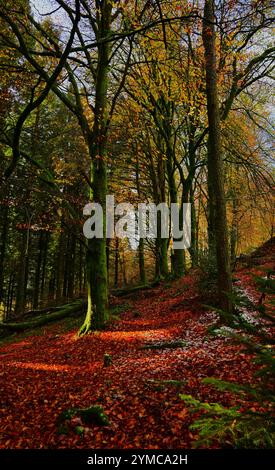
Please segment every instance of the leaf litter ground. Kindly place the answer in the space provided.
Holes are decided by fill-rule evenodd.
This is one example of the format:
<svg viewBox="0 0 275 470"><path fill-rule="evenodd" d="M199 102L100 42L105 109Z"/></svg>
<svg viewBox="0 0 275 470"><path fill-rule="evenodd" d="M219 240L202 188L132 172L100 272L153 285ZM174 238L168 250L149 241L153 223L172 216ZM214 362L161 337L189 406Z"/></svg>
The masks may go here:
<svg viewBox="0 0 275 470"><path fill-rule="evenodd" d="M193 272L171 285L162 285L149 291L141 291L127 301L126 309L118 320L111 323L107 331L97 332L81 338L76 337L77 330L76 323L68 327L64 321L41 330L39 336L36 330L29 335L17 336L16 341L4 343L0 349L0 403L1 413L0 448L135 448L158 449L189 448L197 437L188 430L193 418L179 397L180 393L191 394L195 397L210 402L218 401L226 406L236 404L236 396L216 391L213 387L200 383L203 377L214 377L241 383L253 382L254 366L249 356L243 352L242 347L233 344L228 338L208 336L207 330L217 319L216 313L203 311L197 291L197 275ZM71 420L68 434L57 433L57 419L61 412L70 408L83 408L101 404L110 422L109 426L85 425L76 417ZM238 273L238 284L249 291L255 298L259 297L250 274L241 269ZM184 341L180 348L142 349L144 345L177 340ZM112 365L104 367L104 353L112 356ZM75 427L81 425L81 436L75 432ZM239 401L241 406L246 407L251 405ZM257 266L256 272L260 273L262 267Z"/></svg>

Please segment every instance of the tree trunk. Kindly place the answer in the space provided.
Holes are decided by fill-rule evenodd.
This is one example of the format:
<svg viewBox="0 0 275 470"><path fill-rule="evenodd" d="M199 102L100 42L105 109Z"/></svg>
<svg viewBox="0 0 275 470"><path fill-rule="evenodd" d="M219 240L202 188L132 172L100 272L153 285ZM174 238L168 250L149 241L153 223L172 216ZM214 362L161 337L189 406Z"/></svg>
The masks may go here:
<svg viewBox="0 0 275 470"><path fill-rule="evenodd" d="M0 322L4 317L4 312L5 308L4 303L4 271L5 261L6 249L8 233L8 206L6 205L1 209L2 215L2 221L3 219L2 227L0 255Z"/></svg>
<svg viewBox="0 0 275 470"><path fill-rule="evenodd" d="M9 277L8 289L7 296L6 305L5 316L5 320L6 320L10 317L12 310L13 299L14 293L15 278L15 274L16 273L12 272Z"/></svg>
<svg viewBox="0 0 275 470"><path fill-rule="evenodd" d="M230 239L231 259L231 264L232 268L235 264L236 260L237 245L238 237L238 219L237 221L238 208L237 199L233 190L232 199L232 222L230 234Z"/></svg>
<svg viewBox="0 0 275 470"><path fill-rule="evenodd" d="M111 242L110 238L107 238L106 241L106 262L107 266L108 280L108 285L109 283L109 276L110 260L110 240Z"/></svg>
<svg viewBox="0 0 275 470"><path fill-rule="evenodd" d="M19 332L34 328L39 327L51 322L58 321L71 315L79 315L83 313L83 309L86 305L86 303L80 300L60 307L57 311L48 313L44 313L33 319L30 319L26 321L10 323L10 322L0 324L0 336L6 333Z"/></svg>
<svg viewBox="0 0 275 470"><path fill-rule="evenodd" d="M15 314L18 315L23 314L25 306L26 296L26 284L27 272L28 260L29 238L29 229L22 231L21 247L20 252L20 256L18 268L17 282L16 297Z"/></svg>
<svg viewBox="0 0 275 470"><path fill-rule="evenodd" d="M209 133L208 148L208 178L210 179L213 190L209 197L213 198L213 202L214 208L210 203L210 210L214 212L213 220L216 245L216 252L218 275L218 286L220 307L225 313L224 320L230 321L230 315L232 312L232 285L228 244L226 212L226 205L224 189L224 179L221 140L220 118L219 109L217 83L216 60L215 31L214 25L215 21L214 8L214 0L205 0L203 27L203 41L205 53L206 86L207 102L207 106Z"/></svg>
<svg viewBox="0 0 275 470"><path fill-rule="evenodd" d="M169 276L168 257L168 246L167 239L161 237L161 224L160 215L158 211L157 218L157 237L155 241L155 253L156 257L155 268L155 276L156 280L163 278L167 278ZM157 205L166 201L165 182L165 167L163 158L158 158L157 167L157 171L155 170L153 157L151 151L149 152L150 164L150 172L151 178L153 185L153 189L154 203ZM159 134L158 139L158 145L160 150L162 151L162 144L161 137Z"/></svg>
<svg viewBox="0 0 275 470"><path fill-rule="evenodd" d="M139 270L140 282L145 285L146 281L145 263L144 256L144 238L140 237L142 238L139 238L138 252L139 264ZM139 166L139 162L138 153L137 151L136 170L136 183L137 191L139 199L141 198L140 179Z"/></svg>
<svg viewBox="0 0 275 470"><path fill-rule="evenodd" d="M168 247L166 238L161 238L161 215L159 211L158 210L157 217L157 229L156 248L156 257L155 272L155 276L156 280L166 278L168 278L169 274L168 258L167 253L167 247Z"/></svg>
<svg viewBox="0 0 275 470"><path fill-rule="evenodd" d="M166 155L167 157L167 167L168 185L170 197L170 203L178 203L178 199L176 183L175 179L174 162L175 156L171 145L167 145ZM177 249L173 251L171 259L172 260L172 264L171 268L173 277L178 278L184 275L185 263L184 249ZM180 221L179 219L180 224L179 228L181 229L182 223L181 225L182 215L182 208L180 208ZM177 241L177 239L174 240Z"/></svg>
<svg viewBox="0 0 275 470"><path fill-rule="evenodd" d="M44 232L40 231L38 242L38 254L36 267L35 274L34 284L33 303L33 309L37 308L39 303L40 283L41 266L42 262L42 256L43 244Z"/></svg>
<svg viewBox="0 0 275 470"><path fill-rule="evenodd" d="M49 232L45 232L44 234L43 247L42 266L41 284L40 287L40 298L42 302L44 302L45 292L46 271L47 259L48 251L49 239L50 237Z"/></svg>
<svg viewBox="0 0 275 470"><path fill-rule="evenodd" d="M193 267L197 266L198 262L198 256L197 237L197 233L196 210L194 198L194 194L193 185L191 185L190 192L191 213L191 245L189 250L191 258L192 263L192 267Z"/></svg>
<svg viewBox="0 0 275 470"><path fill-rule="evenodd" d="M106 226L105 222L106 206L106 169L104 160L100 160L97 164L93 172L93 198L95 202L100 203L103 210L104 223L103 224L103 238L88 239L86 259L87 274L88 296L88 305L86 317L84 323L81 328L79 334L81 335L86 334L93 329L101 329L107 319L108 290L107 273L106 244Z"/></svg>
<svg viewBox="0 0 275 470"><path fill-rule="evenodd" d="M121 255L119 255L120 264L121 266L121 270L123 278L123 282L124 286L127 286L128 282L127 281L126 264L125 257L124 247L122 245Z"/></svg>
<svg viewBox="0 0 275 470"><path fill-rule="evenodd" d="M107 319L108 289L107 269L106 246L106 205L107 183L106 160L107 149L108 103L108 76L109 62L111 51L110 43L105 41L98 45L98 58L95 83L95 101L94 122L92 131L89 137L89 151L91 159L92 172L92 198L95 203L99 203L103 210L103 238L95 238L88 240L87 259L88 306L86 317L84 323L80 329L79 333L80 335L88 333L92 328L101 329ZM98 24L97 41L104 39L110 34L112 15L112 2L109 0L103 0L100 4L97 12L98 18Z"/></svg>
<svg viewBox="0 0 275 470"><path fill-rule="evenodd" d="M70 240L71 234L67 232L63 235L67 237L65 242L66 246L64 260L64 264L63 281L63 285L62 294L63 298L67 298L68 296L68 284L69 280L70 260L69 261L70 254Z"/></svg>
<svg viewBox="0 0 275 470"><path fill-rule="evenodd" d="M115 242L115 260L114 285L115 288L118 288L118 280L119 262L119 239L120 238L116 237Z"/></svg>
<svg viewBox="0 0 275 470"><path fill-rule="evenodd" d="M61 220L61 224L59 238L57 247L57 251L55 255L56 257L56 290L55 297L56 301L59 301L62 297L63 284L64 274L64 255L65 245L64 240L65 236L64 229L64 225L63 220Z"/></svg>
<svg viewBox="0 0 275 470"><path fill-rule="evenodd" d="M144 240L145 239L141 238L139 240L138 252L139 258L139 268L140 282L143 284L147 283L146 282L145 262L144 257Z"/></svg>
<svg viewBox="0 0 275 470"><path fill-rule="evenodd" d="M208 169L207 182L208 195L207 210L207 224L208 246L208 261L212 266L215 273L217 269L217 263L216 254L217 250L216 246L215 227L215 197L214 186L213 175ZM208 156L209 154L209 138L207 143L208 149Z"/></svg>
<svg viewBox="0 0 275 470"><path fill-rule="evenodd" d="M78 274L79 288L79 294L80 296L82 292L83 280L83 248L82 243L79 243L79 270Z"/></svg>
<svg viewBox="0 0 275 470"><path fill-rule="evenodd" d="M68 276L68 296L69 298L73 298L75 290L75 284L74 286L75 280L75 266L76 238L73 232L70 237L69 251L68 256L69 261Z"/></svg>

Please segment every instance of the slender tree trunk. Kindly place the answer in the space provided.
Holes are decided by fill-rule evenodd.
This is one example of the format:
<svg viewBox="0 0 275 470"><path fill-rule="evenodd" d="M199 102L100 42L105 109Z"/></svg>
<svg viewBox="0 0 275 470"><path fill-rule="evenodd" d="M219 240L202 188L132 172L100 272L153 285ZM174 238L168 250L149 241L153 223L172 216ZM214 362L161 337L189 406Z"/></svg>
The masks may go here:
<svg viewBox="0 0 275 470"><path fill-rule="evenodd" d="M78 275L79 285L79 294L80 296L82 292L83 282L83 248L82 243L79 243L79 271Z"/></svg>
<svg viewBox="0 0 275 470"><path fill-rule="evenodd" d="M160 150L162 146L161 143L163 143L163 147L165 151L166 161L165 170L167 175L169 196L170 196L170 203L178 204L178 194L175 176L175 166L176 158L173 139L173 131L172 127L174 111L174 103L169 101L162 95L159 101L159 106L161 110L161 115L158 113L155 114L155 122L159 130L160 136ZM183 249L172 250L171 257L171 269L173 277L179 278L184 274L185 264L185 257ZM178 241L175 237L174 241ZM165 181L164 186L165 188Z"/></svg>
<svg viewBox="0 0 275 470"><path fill-rule="evenodd" d="M217 263L216 254L217 248L216 248L215 225L215 196L214 187L213 174L208 171L207 184L208 191L207 214L207 224L208 246L208 259L209 263L213 266L214 271L218 270L217 269ZM208 156L210 151L209 148L209 138L208 141Z"/></svg>
<svg viewBox="0 0 275 470"><path fill-rule="evenodd" d="M6 205L2 208L1 208L3 224L2 222L1 244L0 247L0 320L3 319L5 307L4 306L4 269L5 263L6 249L8 233L8 206Z"/></svg>
<svg viewBox="0 0 275 470"><path fill-rule="evenodd" d="M169 276L168 257L168 246L167 239L161 237L161 224L160 215L158 211L157 218L157 237L155 241L155 254L156 258L155 263L155 279L167 278ZM165 182L165 169L164 160L158 157L157 170L155 170L153 157L151 152L149 149L150 169L150 174L153 186L154 203L157 205L166 201ZM159 149L161 149L161 140L159 135Z"/></svg>
<svg viewBox="0 0 275 470"><path fill-rule="evenodd" d="M36 267L35 274L34 284L33 303L33 309L37 309L39 303L40 285L41 266L42 262L42 256L43 244L44 232L40 231L38 242L38 254Z"/></svg>
<svg viewBox="0 0 275 470"><path fill-rule="evenodd" d="M167 253L167 247L168 247L166 238L161 238L161 215L159 211L158 210L157 217L157 228L156 249L156 255L155 274L155 278L158 279L168 278L169 274L168 258Z"/></svg>
<svg viewBox="0 0 275 470"><path fill-rule="evenodd" d="M238 238L238 223L237 216L238 212L237 199L233 191L232 198L232 221L230 235L230 240L231 260L231 265L234 266L236 261L237 244Z"/></svg>
<svg viewBox="0 0 275 470"><path fill-rule="evenodd" d="M49 241L50 235L49 237L49 232L45 232L44 234L43 245L42 267L41 283L40 288L40 298L43 303L44 301L45 291L46 271L47 260L48 250Z"/></svg>
<svg viewBox="0 0 275 470"><path fill-rule="evenodd" d="M144 238L140 237L142 238L139 238L138 252L139 262L139 270L140 282L145 285L146 281L145 263L144 256ZM136 170L136 183L137 191L139 199L141 198L140 177L138 152L137 151Z"/></svg>
<svg viewBox="0 0 275 470"><path fill-rule="evenodd" d="M23 314L25 308L26 294L26 284L27 272L28 260L29 238L29 229L23 231L21 235L22 235L21 242L20 257L18 267L17 284L16 297L15 314L18 315Z"/></svg>
<svg viewBox="0 0 275 470"><path fill-rule="evenodd" d="M121 269L123 276L123 282L126 287L128 283L127 278L126 266L125 253L123 245L122 247L122 253L120 259L121 265Z"/></svg>
<svg viewBox="0 0 275 470"><path fill-rule="evenodd" d="M65 246L66 246L65 250L64 263L63 281L63 285L62 296L67 299L68 295L69 278L70 272L70 246L71 234L67 232L64 234L66 237Z"/></svg>
<svg viewBox="0 0 275 470"><path fill-rule="evenodd" d="M108 285L109 283L109 275L110 259L110 238L107 238L106 241L106 261L107 265L108 281Z"/></svg>
<svg viewBox="0 0 275 470"><path fill-rule="evenodd" d="M167 160L167 167L168 185L170 197L170 203L178 203L177 187L176 186L174 166L174 158L176 158L173 151L172 147L169 145L166 152ZM185 263L184 249L178 249L174 250L171 257L172 263L171 270L172 270L172 274L175 278L179 278L184 275ZM182 211L180 207L180 227L181 229Z"/></svg>
<svg viewBox="0 0 275 470"><path fill-rule="evenodd" d="M208 178L210 179L213 190L209 197L213 198L214 209L210 206L210 210L214 210L213 220L216 245L216 251L218 274L218 284L220 307L226 312L224 320L229 321L232 310L232 285L228 244L226 212L226 205L224 189L224 178L222 154L220 121L218 97L217 83L216 60L215 29L214 0L205 0L203 27L203 41L205 53L206 86L207 102L207 106L209 133L208 148Z"/></svg>
<svg viewBox="0 0 275 470"><path fill-rule="evenodd" d="M15 274L16 273L12 272L9 277L8 290L7 294L6 307L5 316L5 320L8 320L11 314L12 310L13 299L14 293L15 278Z"/></svg>
<svg viewBox="0 0 275 470"><path fill-rule="evenodd" d="M196 213L196 209L195 205L194 194L193 185L191 185L190 192L191 213L191 246L189 250L193 267L197 266L198 262L198 255L197 236L197 230Z"/></svg>
<svg viewBox="0 0 275 470"><path fill-rule="evenodd" d="M119 239L120 238L116 237L115 242L115 267L114 280L114 284L115 288L118 288L118 280L119 262Z"/></svg>
<svg viewBox="0 0 275 470"><path fill-rule="evenodd" d="M55 297L56 301L59 301L62 297L63 284L64 274L64 254L65 246L64 239L65 237L63 220L61 223L59 238L57 247L56 258L56 270L55 268L56 276L55 274L56 280L56 292Z"/></svg>
<svg viewBox="0 0 275 470"><path fill-rule="evenodd" d="M69 298L73 298L75 290L75 284L74 286L75 280L75 258L76 252L76 238L74 234L72 232L70 239L69 249L68 256L69 261L68 274L68 296Z"/></svg>
<svg viewBox="0 0 275 470"><path fill-rule="evenodd" d="M140 282L143 284L147 283L146 282L145 262L144 257L144 239L140 237L138 249L139 261L139 268Z"/></svg>

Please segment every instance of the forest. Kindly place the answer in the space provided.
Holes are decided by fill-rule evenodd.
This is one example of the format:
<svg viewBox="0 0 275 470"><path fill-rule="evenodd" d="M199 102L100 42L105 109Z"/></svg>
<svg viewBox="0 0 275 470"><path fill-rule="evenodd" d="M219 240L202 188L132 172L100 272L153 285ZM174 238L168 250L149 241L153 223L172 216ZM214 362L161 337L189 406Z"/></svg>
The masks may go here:
<svg viewBox="0 0 275 470"><path fill-rule="evenodd" d="M275 447L274 408L274 295L275 291L274 202L274 1L263 0L0 0L0 431L0 449L271 449ZM138 213L144 205L155 211L153 234L140 229ZM169 210L177 208L178 226ZM109 229L110 216L120 231ZM98 211L101 215L98 232L95 219ZM150 222L145 213L145 227Z"/></svg>

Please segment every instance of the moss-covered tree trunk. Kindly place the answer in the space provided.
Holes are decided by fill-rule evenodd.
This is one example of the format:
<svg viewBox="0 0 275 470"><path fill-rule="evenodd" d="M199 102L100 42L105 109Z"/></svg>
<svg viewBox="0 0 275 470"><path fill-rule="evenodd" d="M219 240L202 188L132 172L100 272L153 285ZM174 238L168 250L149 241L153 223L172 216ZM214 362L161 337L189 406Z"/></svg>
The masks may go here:
<svg viewBox="0 0 275 470"><path fill-rule="evenodd" d="M210 210L214 210L213 219L216 247L216 253L218 273L218 286L220 306L226 313L225 318L230 321L228 314L230 315L232 311L232 299L231 301L232 285L228 241L226 213L226 205L224 187L224 178L222 154L220 120L218 96L216 62L215 26L214 0L205 0L204 10L203 31L203 41L205 53L206 86L207 102L207 106L209 133L208 148L208 176L211 182L212 190L208 197L213 198L213 207L210 203Z"/></svg>
<svg viewBox="0 0 275 470"><path fill-rule="evenodd" d="M49 308L49 312L45 312L33 318L19 322L8 322L0 323L0 336L5 335L5 333L19 332L38 327L48 324L48 323L58 321L71 315L80 315L85 307L85 302L79 300L69 304L60 306L57 310L53 312Z"/></svg>
<svg viewBox="0 0 275 470"><path fill-rule="evenodd" d="M86 318L81 330L80 329L81 334L86 333L92 329L102 329L107 318L108 289L107 274L106 240L106 228L104 222L104 234L103 238L95 238L88 240L87 255L87 272L88 294L88 306ZM99 160L97 167L93 171L93 200L102 205L105 219L106 178L106 170L104 160Z"/></svg>
<svg viewBox="0 0 275 470"><path fill-rule="evenodd" d="M88 139L89 151L91 162L91 198L93 202L100 204L103 210L103 237L88 240L87 259L88 306L85 320L79 332L81 335L89 332L93 329L102 329L107 318L108 288L106 246L106 205L107 183L106 163L107 143L108 105L107 99L108 85L108 74L110 54L111 50L109 42L100 42L109 36L111 25L112 2L109 0L104 0L100 3L96 14L98 30L97 32L98 50L98 56L95 85L94 125Z"/></svg>

